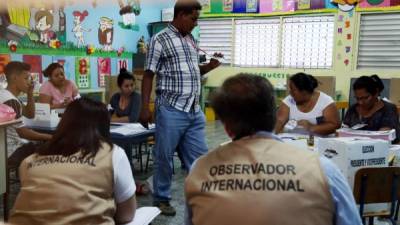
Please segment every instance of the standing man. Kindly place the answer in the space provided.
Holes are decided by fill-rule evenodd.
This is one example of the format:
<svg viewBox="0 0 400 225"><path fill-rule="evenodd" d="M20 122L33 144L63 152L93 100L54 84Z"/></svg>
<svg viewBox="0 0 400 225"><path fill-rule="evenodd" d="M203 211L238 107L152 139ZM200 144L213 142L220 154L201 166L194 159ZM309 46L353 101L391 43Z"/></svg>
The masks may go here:
<svg viewBox="0 0 400 225"><path fill-rule="evenodd" d="M142 104L140 116L140 122L146 127L150 119L149 100L154 75L157 74L156 96L156 128L154 153L154 175L153 179L154 193L154 205L160 208L163 215L174 216L177 211L170 205L173 155L177 146L181 151L186 168L190 168L194 160L208 151L205 139L205 117L199 106L199 102L201 87L201 76L220 65L218 60L212 59L208 64L199 66L198 53L199 49L191 33L192 29L196 26L201 6L196 0L177 0L174 9L174 19L167 27L151 39L146 61L146 68L142 83Z"/></svg>

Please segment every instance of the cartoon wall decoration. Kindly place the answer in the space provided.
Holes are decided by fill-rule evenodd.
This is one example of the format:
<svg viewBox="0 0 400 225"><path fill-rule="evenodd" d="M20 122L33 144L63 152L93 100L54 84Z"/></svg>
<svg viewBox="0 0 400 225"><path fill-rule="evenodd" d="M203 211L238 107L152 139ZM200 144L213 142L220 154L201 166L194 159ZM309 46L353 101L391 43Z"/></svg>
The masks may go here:
<svg viewBox="0 0 400 225"><path fill-rule="evenodd" d="M334 3L338 4L339 9L346 12L351 11L352 11L357 4L363 0L330 0Z"/></svg>
<svg viewBox="0 0 400 225"><path fill-rule="evenodd" d="M84 28L82 24L86 17L89 15L87 10L82 11L84 12L76 11L74 11L73 14L74 17L73 22L74 26L72 30L72 31L74 34L74 36L77 40L77 47L80 48L84 46L85 44L84 36L84 32L89 32L92 30Z"/></svg>
<svg viewBox="0 0 400 225"><path fill-rule="evenodd" d="M43 9L36 12L35 17L35 23L36 21L35 27L38 32L40 37L39 41L44 44L48 44L50 40L57 38L55 32L51 29L53 24L53 15L51 10Z"/></svg>
<svg viewBox="0 0 400 225"><path fill-rule="evenodd" d="M101 17L100 19L98 33L98 39L101 46L102 44L102 50L107 51L111 51L113 50L112 47L114 31L113 26L113 20L107 17Z"/></svg>
<svg viewBox="0 0 400 225"><path fill-rule="evenodd" d="M107 76L111 76L111 59L109 58L98 58L98 86L100 87L104 87L105 85L105 77Z"/></svg>
<svg viewBox="0 0 400 225"><path fill-rule="evenodd" d="M139 28L136 24L136 16L140 15L141 9L140 4L140 0L128 0L126 5L123 1L124 0L118 0L118 3L120 7L119 13L122 17L122 22L118 23L121 28L126 29L136 30L136 32Z"/></svg>

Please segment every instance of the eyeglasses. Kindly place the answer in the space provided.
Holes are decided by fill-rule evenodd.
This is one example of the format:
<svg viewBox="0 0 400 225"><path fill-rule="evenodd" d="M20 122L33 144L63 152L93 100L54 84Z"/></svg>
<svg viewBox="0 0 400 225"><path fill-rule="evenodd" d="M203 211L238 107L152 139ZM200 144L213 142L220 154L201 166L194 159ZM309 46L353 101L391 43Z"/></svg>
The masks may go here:
<svg viewBox="0 0 400 225"><path fill-rule="evenodd" d="M370 95L365 96L361 96L359 97L355 96L355 99L358 101L365 101L369 100L372 95L368 94Z"/></svg>

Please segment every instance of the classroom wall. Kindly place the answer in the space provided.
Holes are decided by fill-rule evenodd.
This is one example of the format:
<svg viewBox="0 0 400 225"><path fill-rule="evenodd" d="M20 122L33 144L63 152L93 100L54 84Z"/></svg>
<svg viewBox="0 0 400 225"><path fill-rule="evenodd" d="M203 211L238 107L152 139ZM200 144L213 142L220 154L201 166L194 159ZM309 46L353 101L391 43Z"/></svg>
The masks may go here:
<svg viewBox="0 0 400 225"><path fill-rule="evenodd" d="M20 40L16 51L12 52L7 45L8 40L0 34L0 54L10 55L11 60L23 61L24 55L35 55L41 58L41 70L44 70L49 64L58 60L65 60L65 71L68 79L75 80L76 62L76 57L85 57L89 58L90 66L90 90L96 90L99 88L98 79L98 58L103 57L110 58L111 75L117 75L119 68L119 61L126 60L127 69L132 71L132 53L137 53L137 43L140 37L144 37L146 41L150 40L147 25L152 22L156 22L161 20L161 10L165 8L173 6L175 0L164 0L162 1L141 1L141 10L140 15L136 16L136 25L135 29L123 29L117 24L123 20L119 14L119 6L117 1L98 1L97 5L93 6L91 1L83 1L70 5L66 5L64 11L66 18L65 40L61 40L64 45L70 42L76 45L77 41L72 31L74 26L73 23L73 12L78 11L82 12L87 9L89 15L82 21L82 26L90 31L84 32L84 36L85 44L90 44L96 49L94 55L86 53L86 45L79 49L63 49L63 45L60 49L53 49L45 45L32 41L32 47L27 53L26 48L22 52L20 49L24 48L21 43L25 44L31 41L25 36ZM98 38L99 19L104 16L114 20L114 34L112 47L113 51L108 53L104 51L103 55L97 55L101 48ZM124 52L119 58L116 51L124 46ZM57 38L62 38L62 34ZM17 14L12 16L19 16Z"/></svg>
<svg viewBox="0 0 400 225"><path fill-rule="evenodd" d="M338 9L336 12L330 13L335 15L335 29L333 61L333 65L332 69L294 69L272 68L250 68L227 66L223 66L209 73L205 85L211 87L219 87L225 79L238 73L243 72L261 75L269 79L276 87L281 88L286 84L286 76L278 76L273 74L283 74L288 75L300 72L304 72L318 76L336 76L336 90L339 95L341 100L347 101L348 99L350 88L350 79L353 77L357 77L364 75L378 74L381 78L389 78L400 77L400 73L395 70L362 70L356 69L357 63L358 29L360 15L364 12L359 12L355 8L347 13ZM397 6L392 9L395 12L400 10ZM381 11L382 9L376 7L375 11ZM314 14L308 12L306 14ZM339 32L339 28L341 28L341 32ZM389 10L387 7L385 10ZM320 12L315 12L319 14Z"/></svg>

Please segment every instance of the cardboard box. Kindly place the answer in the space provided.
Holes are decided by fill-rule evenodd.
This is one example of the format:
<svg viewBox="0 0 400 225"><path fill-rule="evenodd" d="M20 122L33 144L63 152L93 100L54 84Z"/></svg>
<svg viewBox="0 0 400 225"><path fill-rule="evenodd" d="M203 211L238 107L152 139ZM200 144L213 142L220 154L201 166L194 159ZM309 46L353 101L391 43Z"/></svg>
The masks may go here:
<svg viewBox="0 0 400 225"><path fill-rule="evenodd" d="M50 105L48 104L39 103L35 103L35 118L31 119L29 119L25 117L23 117L23 124L29 127L38 127L49 128L53 128L57 127L60 120L57 111L53 110L50 110Z"/></svg>
<svg viewBox="0 0 400 225"><path fill-rule="evenodd" d="M318 87L316 89L330 96L335 100L336 98L336 78L333 76L313 76L317 79L318 83ZM288 77L287 80L287 87L289 87L289 78L291 77ZM289 88L287 88L287 96L289 93Z"/></svg>
<svg viewBox="0 0 400 225"><path fill-rule="evenodd" d="M357 170L364 167L383 167L388 166L389 143L387 141L367 138L360 138L341 137L337 138L323 138L319 139L316 148L320 155L322 155L328 158L338 166L341 171L348 180L351 189L353 189L354 183L354 177Z"/></svg>

